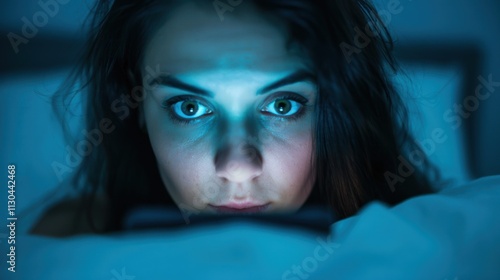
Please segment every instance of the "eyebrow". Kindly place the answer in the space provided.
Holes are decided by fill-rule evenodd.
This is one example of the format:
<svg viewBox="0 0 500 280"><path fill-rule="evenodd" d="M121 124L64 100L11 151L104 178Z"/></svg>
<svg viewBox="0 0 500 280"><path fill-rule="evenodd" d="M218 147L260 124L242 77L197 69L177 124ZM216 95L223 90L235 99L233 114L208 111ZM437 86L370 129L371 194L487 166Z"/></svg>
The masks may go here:
<svg viewBox="0 0 500 280"><path fill-rule="evenodd" d="M171 75L161 75L153 79L149 84L150 86L157 85L161 85L179 89L200 95L209 96L214 96L209 91L202 89L192 85L186 83Z"/></svg>
<svg viewBox="0 0 500 280"><path fill-rule="evenodd" d="M308 80L312 80L313 78L312 74L304 70L297 70L275 82L271 84L266 86L260 90L259 90L257 94L259 95L264 94L275 89L291 84L299 82Z"/></svg>
<svg viewBox="0 0 500 280"><path fill-rule="evenodd" d="M211 92L195 86L186 83L180 80L172 75L162 75L153 79L149 84L150 86L157 85L161 85L170 87L175 88L186 91L196 94L201 95L212 97L213 95ZM261 95L271 91L278 88L291 84L303 81L312 80L313 78L312 74L304 70L297 70L275 82L271 84L266 86L258 91L256 95Z"/></svg>

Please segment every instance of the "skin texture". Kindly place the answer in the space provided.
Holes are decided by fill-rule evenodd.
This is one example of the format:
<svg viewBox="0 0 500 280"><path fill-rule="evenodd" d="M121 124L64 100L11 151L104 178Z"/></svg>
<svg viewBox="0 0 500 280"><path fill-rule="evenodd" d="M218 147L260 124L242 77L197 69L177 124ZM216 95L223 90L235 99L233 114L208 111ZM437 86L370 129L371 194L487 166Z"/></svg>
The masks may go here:
<svg viewBox="0 0 500 280"><path fill-rule="evenodd" d="M225 21L221 22L214 11L187 3L175 8L147 46L143 62L145 68L159 69L163 78L154 77L143 81L146 86L144 101L141 108L143 125L149 136L163 182L172 198L181 209L194 212L217 212L218 208L213 206L231 206L239 208L261 206L258 211L295 211L302 205L310 194L314 181L312 162L314 106L317 98L316 86L309 78L303 77L263 93L264 88L294 73L307 70L305 63L299 54L286 46L286 33L283 27L257 13L249 6L241 6L239 11L225 15ZM170 83L173 79L205 91L205 96ZM177 120L190 112L197 116L189 122ZM278 109L289 106L288 116L279 115ZM189 97L187 103L178 97ZM182 111L183 106L193 111Z"/></svg>

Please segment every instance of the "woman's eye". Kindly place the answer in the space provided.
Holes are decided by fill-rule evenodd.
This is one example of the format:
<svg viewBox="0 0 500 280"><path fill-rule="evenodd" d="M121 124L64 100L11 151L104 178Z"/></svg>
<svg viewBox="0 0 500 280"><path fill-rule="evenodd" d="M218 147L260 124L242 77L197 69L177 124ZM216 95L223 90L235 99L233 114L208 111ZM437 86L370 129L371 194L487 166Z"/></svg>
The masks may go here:
<svg viewBox="0 0 500 280"><path fill-rule="evenodd" d="M212 111L204 105L201 103L195 100L186 100L182 101L179 101L171 105L172 111L179 117L185 119L194 119L212 113Z"/></svg>
<svg viewBox="0 0 500 280"><path fill-rule="evenodd" d="M275 115L282 116L290 116L296 114L302 108L303 104L289 98L278 98L273 101L264 107L264 108L261 110Z"/></svg>

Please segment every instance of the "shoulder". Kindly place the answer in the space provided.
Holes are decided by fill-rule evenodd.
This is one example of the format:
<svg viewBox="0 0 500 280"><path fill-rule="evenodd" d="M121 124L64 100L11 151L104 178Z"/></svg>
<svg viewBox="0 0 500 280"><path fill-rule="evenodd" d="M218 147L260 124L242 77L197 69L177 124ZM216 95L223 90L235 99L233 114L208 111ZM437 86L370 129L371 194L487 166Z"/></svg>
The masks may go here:
<svg viewBox="0 0 500 280"><path fill-rule="evenodd" d="M109 218L108 203L104 197L98 196L90 202L89 197L83 196L75 198L67 199L62 200L50 207L43 213L41 217L30 230L31 234L50 236L57 237L61 237L79 234L95 233L94 227L98 229L104 228ZM91 223L90 214L92 219L92 225Z"/></svg>

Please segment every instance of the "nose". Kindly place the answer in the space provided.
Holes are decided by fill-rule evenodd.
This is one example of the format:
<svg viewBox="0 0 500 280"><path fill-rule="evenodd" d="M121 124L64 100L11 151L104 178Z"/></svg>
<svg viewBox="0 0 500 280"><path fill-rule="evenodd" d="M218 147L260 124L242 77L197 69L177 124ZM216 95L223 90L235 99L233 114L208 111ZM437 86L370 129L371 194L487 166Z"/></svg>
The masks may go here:
<svg viewBox="0 0 500 280"><path fill-rule="evenodd" d="M256 147L241 140L240 143L232 143L221 149L217 155L215 162L217 176L218 176L231 182L238 183L248 182L257 177L262 173L262 158Z"/></svg>
<svg viewBox="0 0 500 280"><path fill-rule="evenodd" d="M261 175L262 171L262 157L257 148L247 141L242 140L238 141L232 141L225 145L219 150L215 159L216 175L230 182L237 183L241 183L248 182Z"/></svg>

